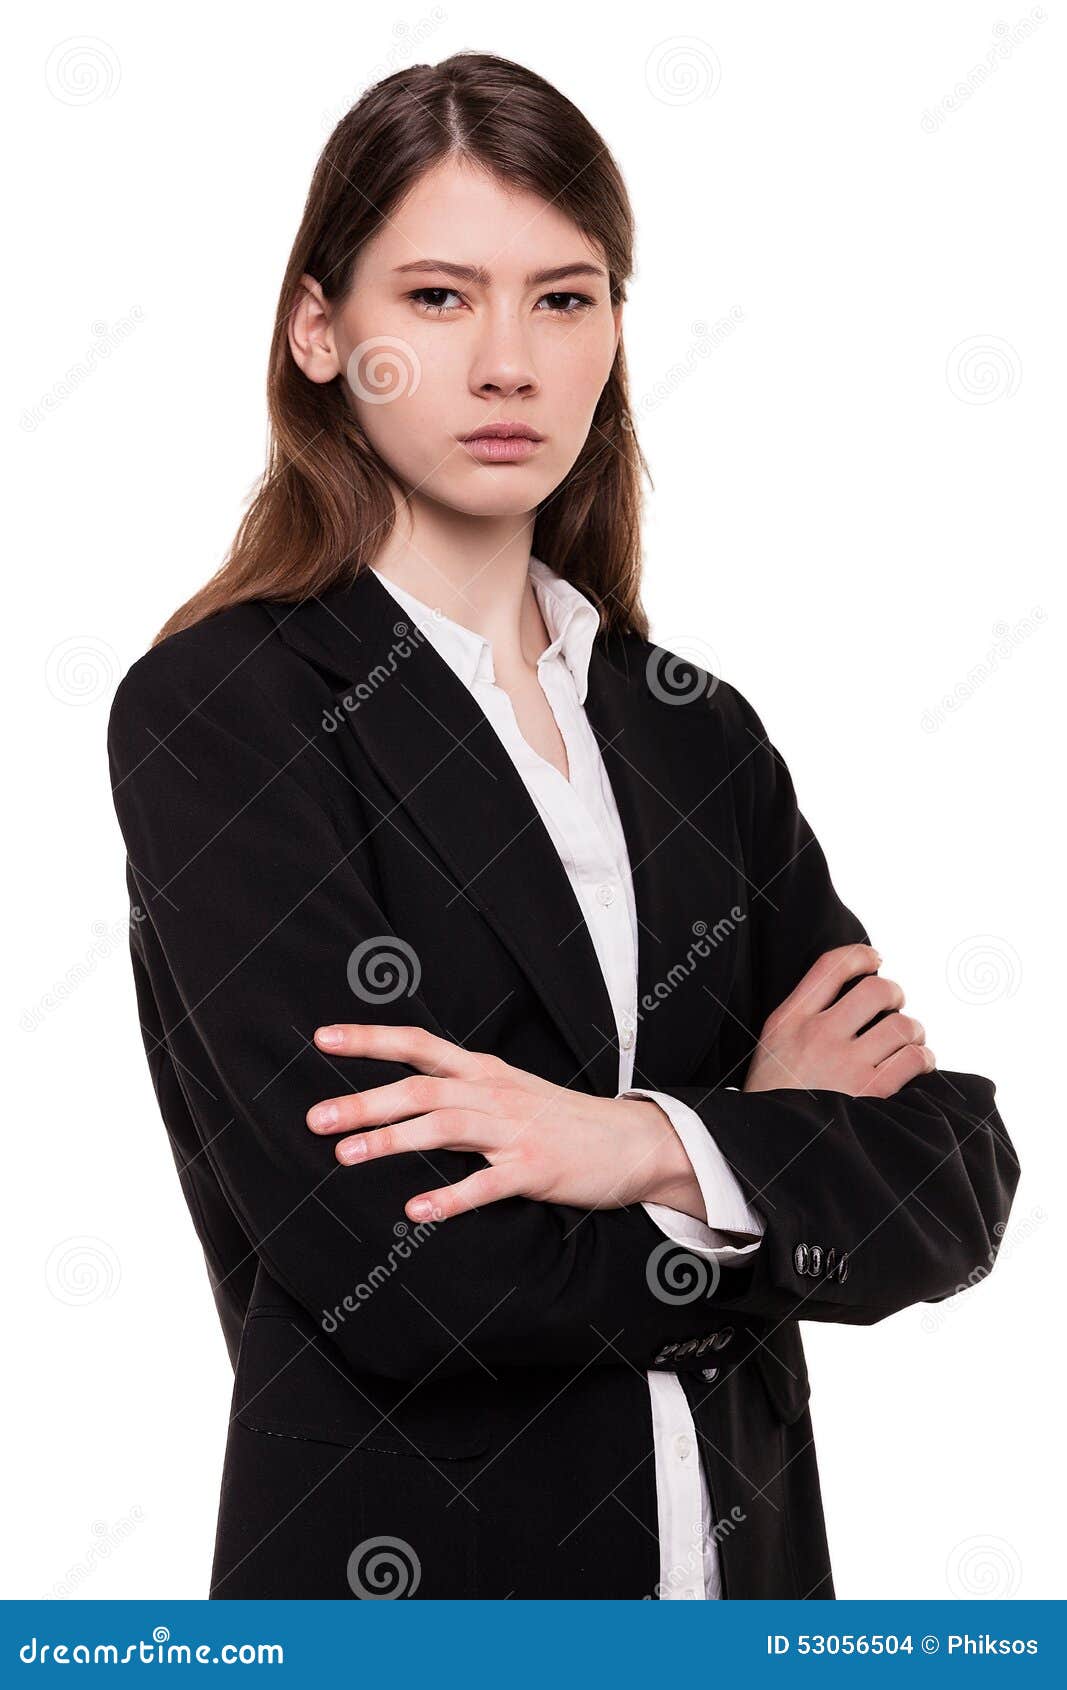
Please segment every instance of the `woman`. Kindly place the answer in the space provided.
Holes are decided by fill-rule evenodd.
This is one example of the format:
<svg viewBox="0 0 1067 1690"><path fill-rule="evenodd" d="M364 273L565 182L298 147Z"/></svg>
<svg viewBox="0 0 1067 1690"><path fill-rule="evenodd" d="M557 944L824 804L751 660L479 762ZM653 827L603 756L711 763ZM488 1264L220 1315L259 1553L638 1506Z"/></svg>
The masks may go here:
<svg viewBox="0 0 1067 1690"><path fill-rule="evenodd" d="M271 466L222 571L177 613L119 687L108 737L117 811L128 848L137 995L152 1074L236 1371L211 1588L214 1597L824 1597L833 1595L797 1318L871 1323L914 1302L946 1297L995 1251L1019 1172L987 1078L939 1069L860 923L839 901L781 759L737 689L651 645L639 595L639 468L620 336L633 233L624 185L598 135L560 93L519 65L473 53L390 76L345 116L320 159L282 289L270 371Z"/></svg>

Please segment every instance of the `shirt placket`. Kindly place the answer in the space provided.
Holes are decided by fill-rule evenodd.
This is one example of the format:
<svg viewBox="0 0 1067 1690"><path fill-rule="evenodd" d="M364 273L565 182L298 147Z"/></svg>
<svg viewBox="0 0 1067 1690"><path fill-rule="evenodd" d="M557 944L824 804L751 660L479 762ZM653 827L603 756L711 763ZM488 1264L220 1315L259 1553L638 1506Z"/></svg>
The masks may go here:
<svg viewBox="0 0 1067 1690"><path fill-rule="evenodd" d="M567 749L570 782L534 751L520 732L509 696L495 684L491 649L482 641L473 674L467 682L522 775L561 856L589 928L604 977L616 1026L619 1093L632 1085L638 1028L637 989L638 927L625 837L596 740L561 648L539 661L538 676ZM674 1372L657 1370L646 1373L651 1405L660 1546L660 1595L671 1599L719 1596L717 1557L711 1543L707 1494L701 1479L694 1424L680 1380ZM466 631L434 621L426 630L432 643L443 642L443 654L455 669L460 665L459 645L470 641ZM413 610L427 611L413 598L396 595Z"/></svg>
<svg viewBox="0 0 1067 1690"><path fill-rule="evenodd" d="M590 748L576 711L568 711L561 692L565 678L551 671L553 679L545 687L568 752L573 786L559 785L561 800L571 805L576 829L588 843L589 861L584 863L583 902L615 1016L619 1053L618 1092L631 1087L635 1062L637 1027L637 931L636 908L628 862L613 857L610 842L614 836L625 851L625 837L599 776L595 744ZM699 1470L700 1455L688 1401L676 1373L651 1371L647 1375L652 1410L657 1497L660 1514L660 1593L662 1599L707 1599L709 1505Z"/></svg>

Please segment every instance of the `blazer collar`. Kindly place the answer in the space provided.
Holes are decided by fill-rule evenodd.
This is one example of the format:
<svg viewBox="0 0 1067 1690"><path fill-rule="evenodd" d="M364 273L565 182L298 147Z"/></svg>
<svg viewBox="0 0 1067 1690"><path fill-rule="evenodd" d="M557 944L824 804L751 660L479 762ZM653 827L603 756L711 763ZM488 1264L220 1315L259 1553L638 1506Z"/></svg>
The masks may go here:
<svg viewBox="0 0 1067 1690"><path fill-rule="evenodd" d="M448 869L460 890L493 927L541 998L576 1060L572 1086L610 1097L618 1090L618 1044L611 1002L584 916L557 851L522 778L472 693L372 570L364 567L352 582L295 605L265 603L283 639L330 678L336 706L324 727L354 736L373 767ZM688 1081L714 1039L729 994L747 905L730 789L728 757L717 714L704 693L687 703L669 702L655 680L665 655L656 648L597 632L588 651L586 712L600 745L627 841L638 921L638 1022L633 1084L665 1090Z"/></svg>

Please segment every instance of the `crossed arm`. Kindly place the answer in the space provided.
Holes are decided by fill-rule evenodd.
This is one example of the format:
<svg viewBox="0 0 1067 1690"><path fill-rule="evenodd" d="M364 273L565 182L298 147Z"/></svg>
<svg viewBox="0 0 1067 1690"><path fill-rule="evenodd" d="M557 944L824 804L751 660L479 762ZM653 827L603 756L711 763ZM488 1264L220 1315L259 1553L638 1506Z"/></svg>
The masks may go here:
<svg viewBox="0 0 1067 1690"><path fill-rule="evenodd" d="M129 853L131 891L145 914L133 937L138 963L158 1003L165 1039L147 1052L157 1085L166 1059L212 1168L253 1248L273 1278L316 1317L367 1282L376 1287L335 1339L353 1365L404 1379L486 1365L649 1364L665 1343L701 1336L708 1310L673 1302L649 1271L664 1236L642 1204L695 1201L670 1124L650 1099L588 1099L449 1044L428 1003L409 995L338 1057L316 1030L333 1024L352 945L390 928L310 782L287 722L266 717L263 697L243 673L199 672L192 647L170 641L131 670L117 693L108 734L116 808ZM947 1295L993 1247L1019 1175L988 1079L903 1069L924 1047L912 1036L882 1059L846 1026L887 988L874 978L864 930L835 897L823 859L795 806L790 782L763 739L756 755L738 757L737 815L752 879L775 885L776 923L760 915L755 936L764 1038L745 1083L758 1083L765 1060L771 1089L738 1092L656 1076L657 1086L699 1117L765 1228L762 1241L723 1281L717 1297L757 1315L871 1322L912 1301ZM437 1148L369 1154L359 1169L339 1163L330 1137L303 1126L313 1107L336 1097L379 1112L345 1137L411 1131L441 1109L454 1111ZM845 945L863 965L849 1016L817 1006L834 982L815 974L807 1006L766 1027L824 954ZM847 1042L898 1088L850 1091L851 1069L815 1087L827 1049ZM407 1241L403 1272L383 1272L397 1250L397 1226L418 1197L456 1201L466 1206ZM795 1242L825 1240L854 1253L850 1277L795 1275ZM584 1140L580 1168L560 1154L564 1119ZM475 1153L469 1134L495 1121L496 1145ZM720 684L742 733L748 706ZM611 1179L598 1150L611 1132ZM455 1102L464 1087L490 1108ZM620 1127L630 1152L619 1164Z"/></svg>
<svg viewBox="0 0 1067 1690"><path fill-rule="evenodd" d="M417 1193L404 1206L409 1219L441 1219L511 1196L572 1204L585 1209L611 1209L641 1201L687 1213L725 1232L758 1238L763 1226L727 1188L715 1214L667 1108L630 1093L601 1099L552 1084L487 1052L473 1052L413 1025L332 1024L315 1030L317 1046L334 1055L401 1062L415 1070L410 1078L326 1099L307 1111L307 1126L316 1133L338 1136L334 1153L345 1166L358 1166L384 1156L449 1148L479 1152L490 1164L454 1184ZM875 975L880 958L870 945L853 944L824 953L764 1026L743 1091L820 1088L885 1099L935 1064L920 1023L899 1013L904 994L897 983ZM835 1002L844 987L861 982Z"/></svg>

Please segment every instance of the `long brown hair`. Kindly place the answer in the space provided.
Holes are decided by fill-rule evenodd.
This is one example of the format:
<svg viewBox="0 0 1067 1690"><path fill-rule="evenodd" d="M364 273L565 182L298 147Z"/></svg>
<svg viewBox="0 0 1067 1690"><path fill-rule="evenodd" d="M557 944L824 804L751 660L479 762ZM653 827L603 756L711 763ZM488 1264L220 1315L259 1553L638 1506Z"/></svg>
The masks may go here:
<svg viewBox="0 0 1067 1690"><path fill-rule="evenodd" d="M421 65L394 73L371 87L336 126L318 160L281 289L270 356L267 392L270 429L267 466L220 570L169 618L153 643L229 607L254 598L295 602L342 583L373 561L395 522L392 475L363 433L343 391L344 374L325 384L308 380L291 355L286 329L305 273L315 278L329 302L346 295L358 251L425 171L449 155L476 161L506 183L524 186L561 208L585 235L599 242L608 263L611 305L624 301L633 258L633 216L624 182L603 141L581 112L548 82L520 64L482 53L459 53L434 66ZM537 509L532 552L587 594L600 608L603 628L649 633L640 599L640 473L647 470L632 421L622 340L581 453L565 480Z"/></svg>

